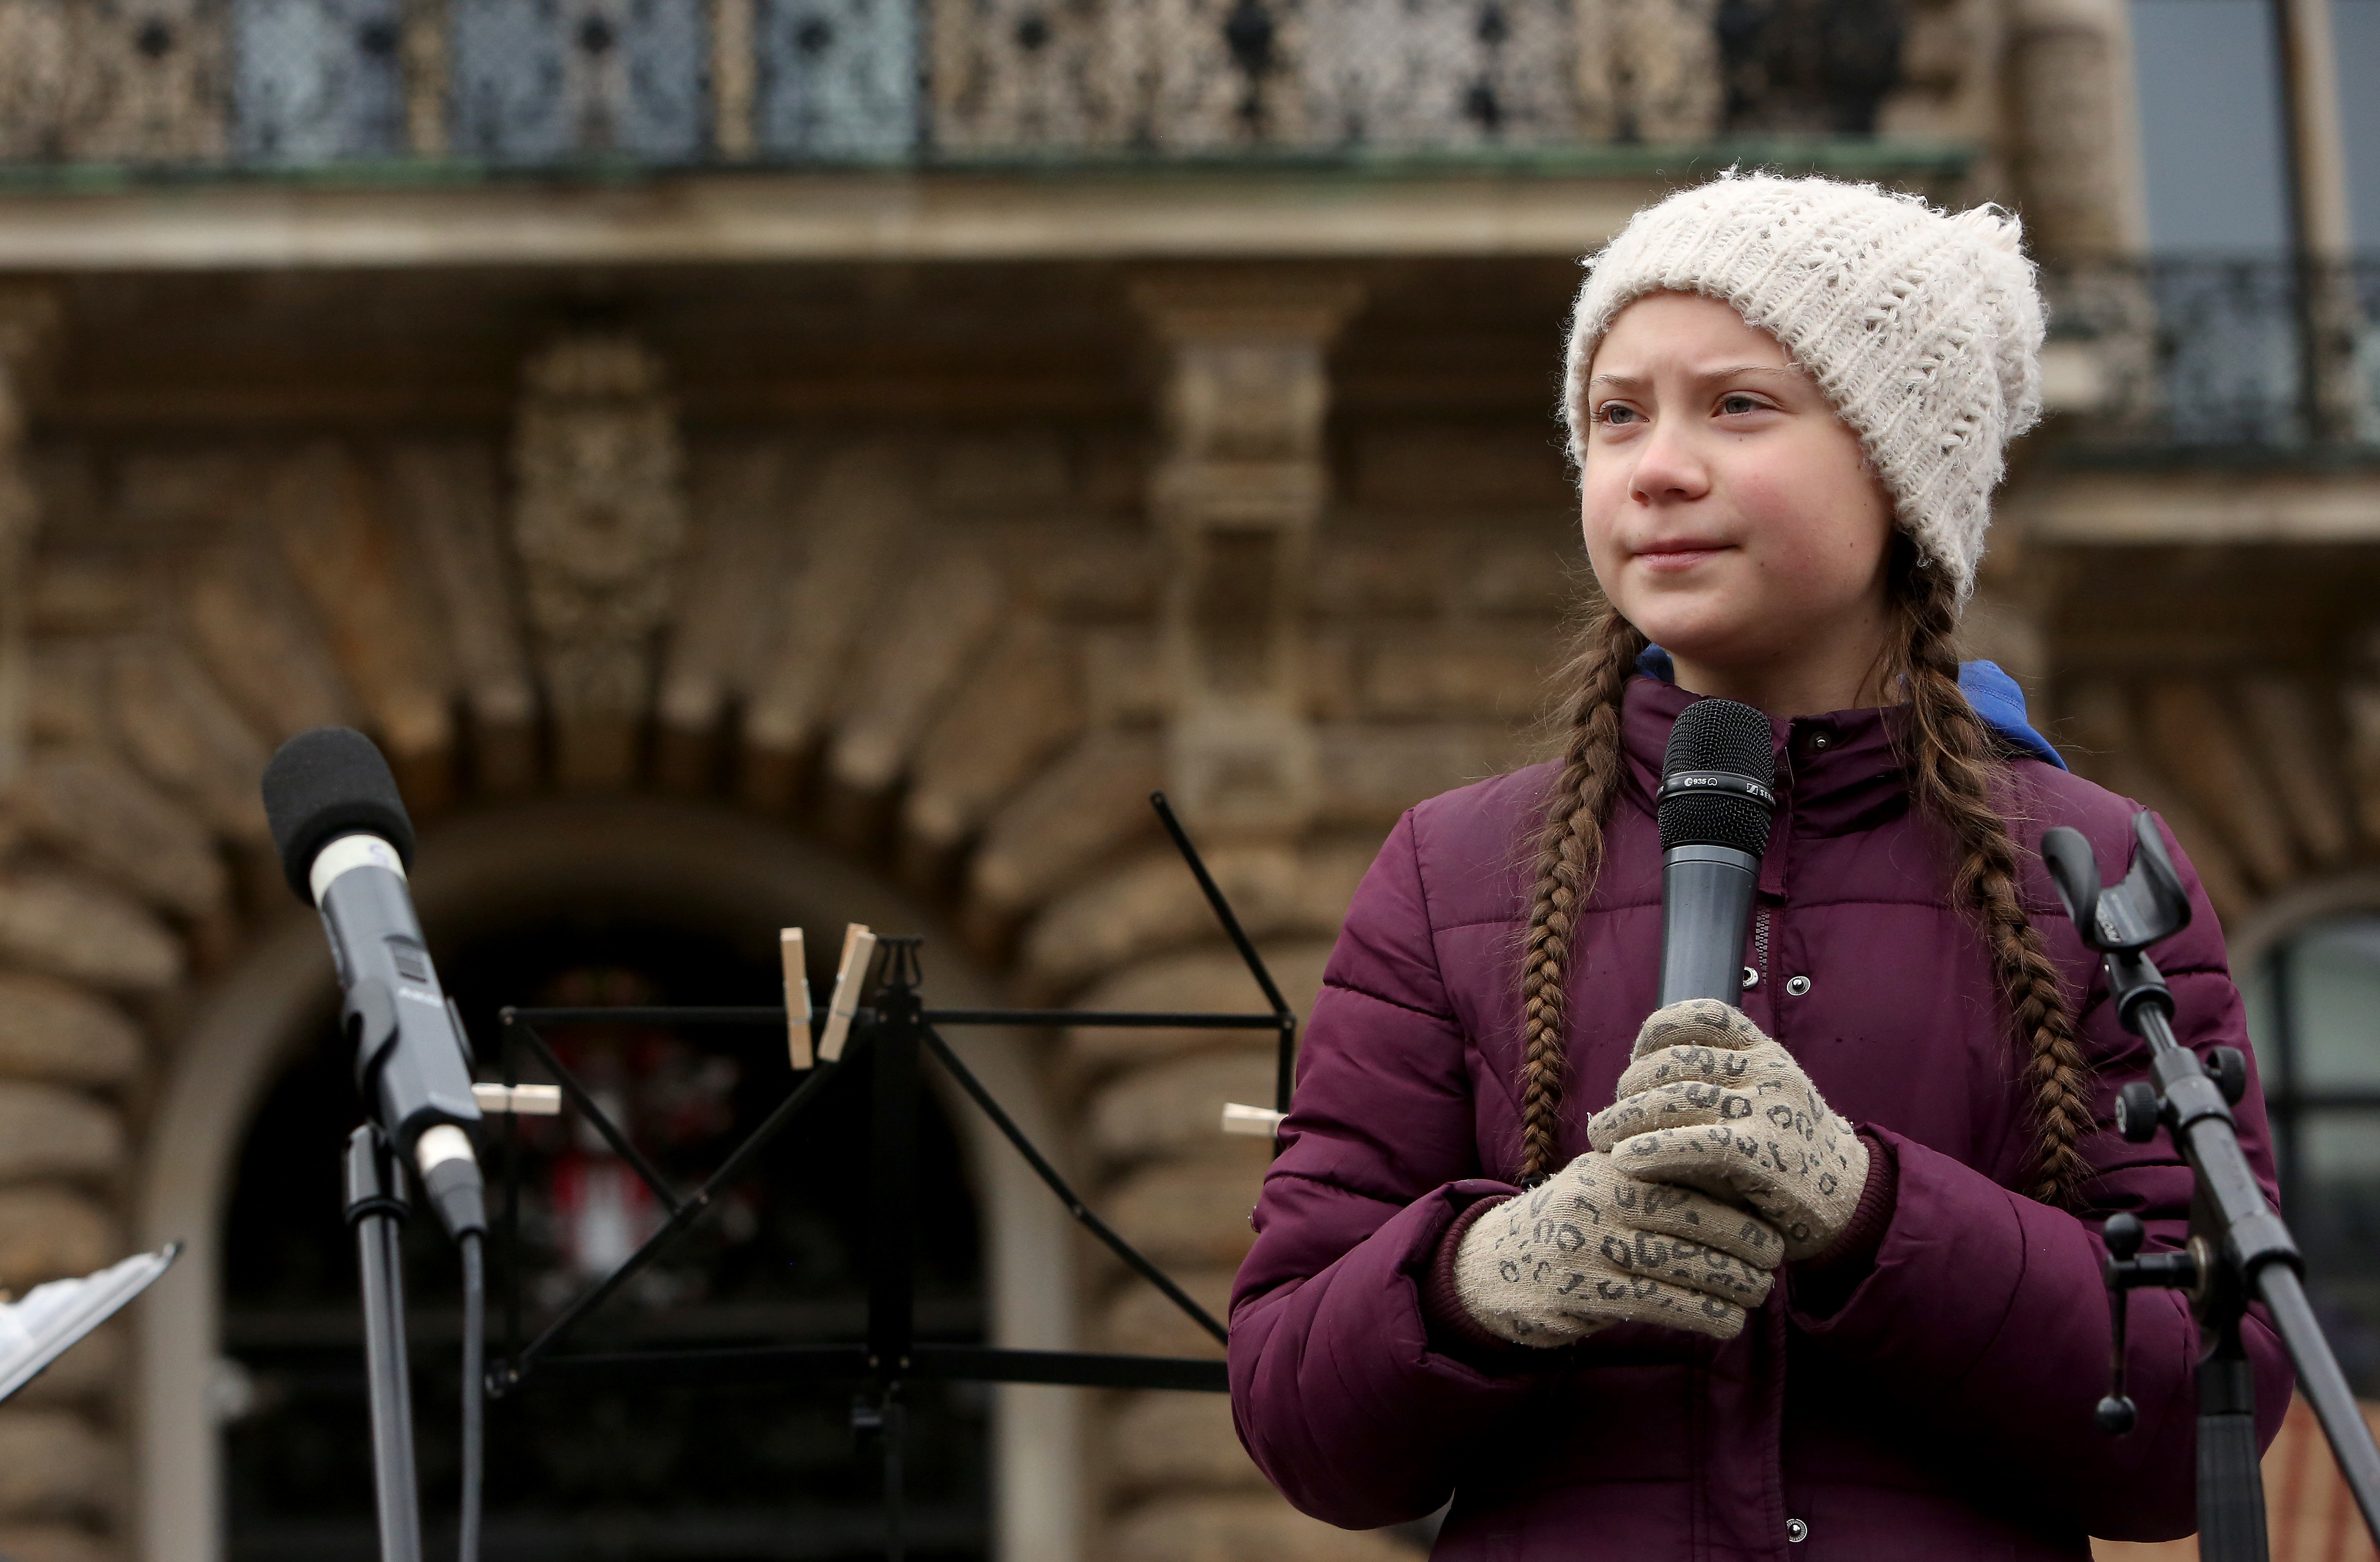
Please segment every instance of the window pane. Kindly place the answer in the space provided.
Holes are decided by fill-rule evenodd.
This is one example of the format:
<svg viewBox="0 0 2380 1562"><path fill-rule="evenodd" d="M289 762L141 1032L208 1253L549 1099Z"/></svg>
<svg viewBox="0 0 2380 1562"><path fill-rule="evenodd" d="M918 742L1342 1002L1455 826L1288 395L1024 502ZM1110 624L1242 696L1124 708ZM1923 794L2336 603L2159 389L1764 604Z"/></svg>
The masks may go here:
<svg viewBox="0 0 2380 1562"><path fill-rule="evenodd" d="M2285 254L2289 234L2285 151L2274 24L2268 0L2134 0L2131 10L2152 244L2161 252Z"/></svg>
<svg viewBox="0 0 2380 1562"><path fill-rule="evenodd" d="M2354 242L2360 250L2380 250L2380 0L2334 0L2333 18L2342 130L2350 185Z"/></svg>
<svg viewBox="0 0 2380 1562"><path fill-rule="evenodd" d="M2289 1020L2297 1072L2291 1087L2303 1091L2380 1088L2380 917L2361 915L2313 924L2293 938L2288 955Z"/></svg>
<svg viewBox="0 0 2380 1562"><path fill-rule="evenodd" d="M2277 1034L2278 1018L2272 975L2275 964L2270 959L2258 962L2252 969L2234 973L2241 994L2261 1085L2268 1098L2289 1088L2284 1054Z"/></svg>
<svg viewBox="0 0 2380 1562"><path fill-rule="evenodd" d="M2306 1257L2308 1290L2341 1362L2361 1392L2369 1395L2380 1388L2380 1114L2357 1108L2308 1112L2299 1134L2302 1170L2296 1205L2284 1212Z"/></svg>

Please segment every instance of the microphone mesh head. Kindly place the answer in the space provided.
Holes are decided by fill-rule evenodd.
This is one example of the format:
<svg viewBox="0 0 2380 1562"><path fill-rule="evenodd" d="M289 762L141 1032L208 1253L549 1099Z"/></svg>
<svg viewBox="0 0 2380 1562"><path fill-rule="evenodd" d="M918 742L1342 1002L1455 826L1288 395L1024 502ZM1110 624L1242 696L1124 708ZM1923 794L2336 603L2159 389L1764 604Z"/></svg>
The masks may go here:
<svg viewBox="0 0 2380 1562"><path fill-rule="evenodd" d="M416 839L392 772L378 748L363 733L348 728L326 727L305 732L285 742L270 760L261 779L262 799L288 884L303 902L313 903L309 879L315 857L333 838L348 833L370 833L388 841L409 869Z"/></svg>
<svg viewBox="0 0 2380 1562"><path fill-rule="evenodd" d="M1664 754L1663 780L1685 771L1718 771L1742 776L1767 787L1774 783L1775 769L1769 719L1755 707L1707 696L1694 703L1677 719ZM1665 852L1683 845L1727 846L1757 857L1764 854L1772 823L1772 809L1756 799L1731 793L1710 791L1670 796L1659 803L1658 813L1659 835Z"/></svg>

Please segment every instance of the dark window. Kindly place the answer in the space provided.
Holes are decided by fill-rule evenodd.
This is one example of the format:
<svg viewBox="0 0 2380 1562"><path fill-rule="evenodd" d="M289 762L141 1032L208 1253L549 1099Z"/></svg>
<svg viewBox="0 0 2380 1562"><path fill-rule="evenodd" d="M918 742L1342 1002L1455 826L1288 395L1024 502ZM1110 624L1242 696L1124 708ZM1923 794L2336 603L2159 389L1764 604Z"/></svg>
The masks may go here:
<svg viewBox="0 0 2380 1562"><path fill-rule="evenodd" d="M2380 913L2361 913L2309 922L2283 939L2241 982L2274 1132L2285 1214L2306 1255L2308 1286L2343 1364L2363 1395L2380 1393Z"/></svg>
<svg viewBox="0 0 2380 1562"><path fill-rule="evenodd" d="M486 1556L490 1562L591 1556L717 1562L880 1556L880 1463L850 1430L856 1384L689 1386L660 1380L578 1382L553 1374L490 1409ZM225 1395L229 1556L236 1562L375 1557L354 1248L338 1208L337 1153L358 1118L350 1060L326 1019L321 1038L279 1081L245 1144L225 1238ZM590 1318L581 1350L861 1339L864 1332L866 1068L858 1059L767 1154L761 1170L696 1236ZM504 1003L773 1003L781 993L772 944L747 952L671 927L586 924L529 929L437 956L492 1078L496 1009ZM555 1050L620 1112L638 1145L682 1189L713 1168L792 1085L783 1032L590 1026L550 1033ZM530 1330L650 1229L655 1211L631 1173L572 1115L524 1132L524 1307ZM906 1533L911 1556L955 1559L987 1553L986 1394L978 1386L915 1384L907 1390ZM433 1221L418 1217L407 1234L415 1396L429 1550L451 1545L456 1475L457 1265ZM920 1188L943 1193L941 1224L917 1246L921 1337L980 1341L983 1297L976 1217L949 1123L929 1104L918 1133ZM492 1265L492 1356L504 1345L502 1241Z"/></svg>

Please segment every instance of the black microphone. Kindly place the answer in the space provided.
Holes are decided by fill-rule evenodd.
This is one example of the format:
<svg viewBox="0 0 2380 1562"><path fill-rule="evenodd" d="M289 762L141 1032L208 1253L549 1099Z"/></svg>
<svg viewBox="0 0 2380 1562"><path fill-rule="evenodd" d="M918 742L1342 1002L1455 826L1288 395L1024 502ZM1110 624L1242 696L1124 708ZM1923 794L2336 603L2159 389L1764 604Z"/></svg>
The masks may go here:
<svg viewBox="0 0 2380 1562"><path fill-rule="evenodd" d="M1750 913L1776 805L1771 730L1767 717L1755 707L1707 696L1694 703L1677 719L1666 749L1657 814L1663 852L1663 930L1659 1005L1705 997L1740 1006L1743 982L1742 953Z"/></svg>
<svg viewBox="0 0 2380 1562"><path fill-rule="evenodd" d="M354 1047L357 1086L378 1126L419 1171L424 1188L450 1236L486 1230L483 1182L472 1142L481 1117L474 1098L467 1038L455 1011L437 982L405 878L416 841L390 768L371 740L349 728L319 728L291 738L275 753L262 775L263 802L287 880L302 900L320 908L345 1000L342 1026Z"/></svg>

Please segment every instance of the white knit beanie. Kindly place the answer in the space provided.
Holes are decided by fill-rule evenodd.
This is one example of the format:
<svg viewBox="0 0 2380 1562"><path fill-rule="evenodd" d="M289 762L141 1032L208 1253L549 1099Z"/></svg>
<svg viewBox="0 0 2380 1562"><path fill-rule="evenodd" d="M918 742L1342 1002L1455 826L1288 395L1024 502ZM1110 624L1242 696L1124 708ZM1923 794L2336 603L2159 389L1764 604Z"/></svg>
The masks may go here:
<svg viewBox="0 0 2380 1562"><path fill-rule="evenodd" d="M1577 300L1568 350L1565 406L1573 459L1585 458L1585 383L1596 347L1620 309L1641 296L1660 290L1702 294L1731 304L1751 325L1769 332L1815 381L1859 440L1924 561L1949 574L1962 603L1972 590L1989 518L1989 493L2005 471L2005 445L2038 420L2044 312L2017 219L1988 206L1949 216L1915 197L1825 178L1730 174L1642 210L1596 258Z"/></svg>

